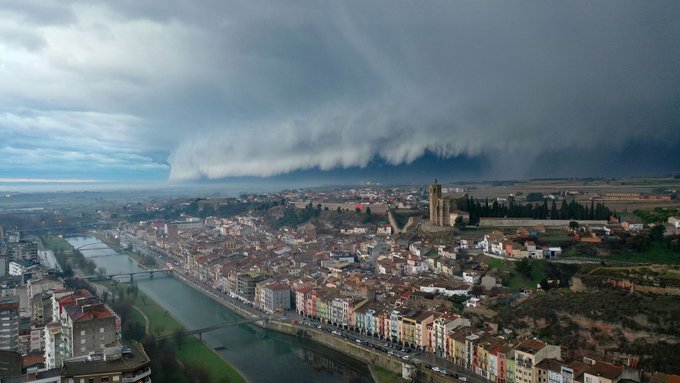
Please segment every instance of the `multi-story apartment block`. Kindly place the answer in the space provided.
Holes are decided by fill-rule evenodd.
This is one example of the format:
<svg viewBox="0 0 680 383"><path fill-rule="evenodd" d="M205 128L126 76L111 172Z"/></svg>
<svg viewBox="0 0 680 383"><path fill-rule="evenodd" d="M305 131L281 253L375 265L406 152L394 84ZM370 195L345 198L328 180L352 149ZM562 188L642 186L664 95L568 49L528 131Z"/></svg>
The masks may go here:
<svg viewBox="0 0 680 383"><path fill-rule="evenodd" d="M255 289L254 306L268 313L272 313L277 311L288 310L291 308L291 293L290 288L287 284L271 280L266 280L257 283Z"/></svg>
<svg viewBox="0 0 680 383"><path fill-rule="evenodd" d="M470 326L470 321L457 315L450 315L446 314L434 319L431 325L428 325L430 328L429 332L430 336L428 347L428 351L432 352L441 357L450 357L449 349L450 349L448 334L455 329L462 326Z"/></svg>
<svg viewBox="0 0 680 383"><path fill-rule="evenodd" d="M320 321L325 322L330 322L331 316L331 312L333 296L329 295L324 295L316 299L316 311L315 315Z"/></svg>
<svg viewBox="0 0 680 383"><path fill-rule="evenodd" d="M21 240L17 242L10 242L6 244L6 253L10 259L15 260L38 260L38 243L31 241Z"/></svg>
<svg viewBox="0 0 680 383"><path fill-rule="evenodd" d="M270 313L282 310L290 310L291 306L291 298L290 287L287 285L279 283L273 283L264 286L262 289L264 303L262 308L265 312Z"/></svg>
<svg viewBox="0 0 680 383"><path fill-rule="evenodd" d="M262 281L266 279L265 275L257 273L238 273L237 276L237 284L235 292L238 296L247 301L253 302L255 296L255 290L257 283Z"/></svg>
<svg viewBox="0 0 680 383"><path fill-rule="evenodd" d="M120 341L121 319L106 305L100 302L98 298L90 296L88 292L83 290L74 292L53 299L54 305L53 309L54 321L44 327L45 359L47 368L59 368L64 361L70 358L75 358L101 352L109 345Z"/></svg>
<svg viewBox="0 0 680 383"><path fill-rule="evenodd" d="M307 294L311 289L310 287L303 287L295 290L295 304L297 313L304 316L307 312L306 308L306 304Z"/></svg>
<svg viewBox="0 0 680 383"><path fill-rule="evenodd" d="M19 311L20 305L18 296L6 296L4 297L0 297L0 351L18 351L19 331Z"/></svg>
<svg viewBox="0 0 680 383"><path fill-rule="evenodd" d="M498 351L496 355L498 360L498 376L497 383L515 383L515 371L514 350L516 346L517 342L515 342L505 344L503 348Z"/></svg>
<svg viewBox="0 0 680 383"><path fill-rule="evenodd" d="M120 340L120 321L116 314L106 305L102 303L95 297L78 299L75 304L66 306L66 315L62 321L62 326L68 330L65 344L67 357L76 357L86 355L95 352L101 352L107 345Z"/></svg>
<svg viewBox="0 0 680 383"><path fill-rule="evenodd" d="M534 366L543 360L548 358L561 359L561 350L559 346L553 345L549 345L541 341L533 339L528 339L521 342L515 349L515 383L538 383L537 377L534 370Z"/></svg>
<svg viewBox="0 0 680 383"><path fill-rule="evenodd" d="M478 364L478 344L480 339L480 335L476 334L471 334L465 337L465 360L464 364L465 368L471 371L476 371Z"/></svg>
<svg viewBox="0 0 680 383"><path fill-rule="evenodd" d="M44 349L44 354L45 364L48 369L57 368L62 365L64 349L61 323L55 321L44 326L44 340L45 344Z"/></svg>
<svg viewBox="0 0 680 383"><path fill-rule="evenodd" d="M333 299L332 304L332 323L337 326L340 326L346 329L349 325L349 309L352 298L348 297L338 297Z"/></svg>
<svg viewBox="0 0 680 383"><path fill-rule="evenodd" d="M597 361L584 356L583 361L585 365L583 377L583 383L616 383L623 378L624 371L622 367L601 361Z"/></svg>
<svg viewBox="0 0 680 383"><path fill-rule="evenodd" d="M348 310L348 323L349 329L356 329L356 323L355 312L363 306L369 302L368 299L360 298L355 298L349 303Z"/></svg>
<svg viewBox="0 0 680 383"><path fill-rule="evenodd" d="M466 367L467 357L466 337L473 333L472 328L466 326L454 330L447 335L447 357L453 360L454 364L461 367Z"/></svg>
<svg viewBox="0 0 680 383"><path fill-rule="evenodd" d="M498 353L507 344L507 340L499 337L491 336L486 336L478 343L478 364L475 373L491 381L498 381L499 372L500 370Z"/></svg>
<svg viewBox="0 0 680 383"><path fill-rule="evenodd" d="M535 367L537 376L537 383L573 383L577 377L582 374L585 366L583 363L573 361L568 363L555 359L549 358L537 363Z"/></svg>

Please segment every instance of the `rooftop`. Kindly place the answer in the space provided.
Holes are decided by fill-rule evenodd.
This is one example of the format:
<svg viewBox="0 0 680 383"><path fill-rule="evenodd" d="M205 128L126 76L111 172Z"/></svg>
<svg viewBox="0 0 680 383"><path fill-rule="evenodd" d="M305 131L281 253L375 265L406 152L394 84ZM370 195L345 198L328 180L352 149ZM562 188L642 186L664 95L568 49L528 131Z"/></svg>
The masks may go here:
<svg viewBox="0 0 680 383"><path fill-rule="evenodd" d="M538 340L532 339L528 339L521 342L516 349L516 350L532 354L534 354L543 349L547 345L543 342Z"/></svg>
<svg viewBox="0 0 680 383"><path fill-rule="evenodd" d="M67 377L72 377L82 375L131 371L141 368L150 363L149 358L140 344L136 342L130 342L122 347L130 352L123 352L121 359L108 360L65 361L62 370L62 376Z"/></svg>

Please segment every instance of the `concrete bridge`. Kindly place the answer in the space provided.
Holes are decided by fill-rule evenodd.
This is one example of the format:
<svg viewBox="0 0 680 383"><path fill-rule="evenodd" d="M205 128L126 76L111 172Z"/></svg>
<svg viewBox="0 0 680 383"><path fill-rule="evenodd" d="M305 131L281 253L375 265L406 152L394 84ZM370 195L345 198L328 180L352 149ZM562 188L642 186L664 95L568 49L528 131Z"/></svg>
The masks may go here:
<svg viewBox="0 0 680 383"><path fill-rule="evenodd" d="M136 275L148 274L150 279L153 279L154 273L158 273L165 272L169 274L173 273L175 269L169 268L158 268L154 269L150 269L142 271L132 272L127 272L115 273L99 275L94 275L79 277L82 279L90 281L104 280L107 279L111 280L115 277L125 276L129 276L131 282L133 282L135 274Z"/></svg>
<svg viewBox="0 0 680 383"><path fill-rule="evenodd" d="M189 331L186 332L186 335L194 335L198 334L200 339L202 339L202 334L204 333L213 331L222 328L243 324L248 323L252 323L260 321L268 322L269 318L255 318L253 319L242 319L220 323L215 325ZM166 335L156 339L165 339L173 337L172 333L171 335Z"/></svg>

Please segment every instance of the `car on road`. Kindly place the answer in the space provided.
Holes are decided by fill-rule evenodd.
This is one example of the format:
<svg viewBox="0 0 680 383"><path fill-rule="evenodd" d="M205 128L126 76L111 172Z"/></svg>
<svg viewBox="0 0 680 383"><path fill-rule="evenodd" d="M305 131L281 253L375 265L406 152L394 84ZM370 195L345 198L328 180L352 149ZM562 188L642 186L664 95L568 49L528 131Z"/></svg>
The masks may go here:
<svg viewBox="0 0 680 383"><path fill-rule="evenodd" d="M442 371L441 370L439 367L435 366L431 368L433 369L431 370L438 372Z"/></svg>
<svg viewBox="0 0 680 383"><path fill-rule="evenodd" d="M360 344L364 343L359 339L356 339L355 341Z"/></svg>
<svg viewBox="0 0 680 383"><path fill-rule="evenodd" d="M459 376L458 379L459 380L465 382L467 382L467 377L463 376Z"/></svg>
<svg viewBox="0 0 680 383"><path fill-rule="evenodd" d="M402 355L402 359L407 360L411 359L410 358L408 355L404 355L403 357Z"/></svg>

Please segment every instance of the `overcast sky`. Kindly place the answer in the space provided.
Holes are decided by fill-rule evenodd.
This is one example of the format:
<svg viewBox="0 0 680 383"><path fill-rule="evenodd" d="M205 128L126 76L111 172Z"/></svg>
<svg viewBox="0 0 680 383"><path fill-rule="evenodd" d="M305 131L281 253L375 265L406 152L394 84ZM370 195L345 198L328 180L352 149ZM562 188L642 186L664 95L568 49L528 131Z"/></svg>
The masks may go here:
<svg viewBox="0 0 680 383"><path fill-rule="evenodd" d="M118 0L114 1L4 0L0 5L0 178L83 180L193 180L277 176L414 178L440 174L456 179L658 174L680 171L680 3L676 1L356 1L244 1Z"/></svg>

